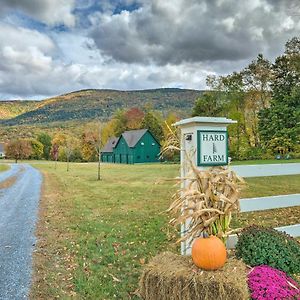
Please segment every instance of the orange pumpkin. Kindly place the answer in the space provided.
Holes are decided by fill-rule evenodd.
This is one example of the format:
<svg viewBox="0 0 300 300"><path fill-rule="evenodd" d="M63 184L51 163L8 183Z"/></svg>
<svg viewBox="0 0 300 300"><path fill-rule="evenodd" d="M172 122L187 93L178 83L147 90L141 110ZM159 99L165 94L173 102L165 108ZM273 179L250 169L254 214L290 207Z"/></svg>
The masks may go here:
<svg viewBox="0 0 300 300"><path fill-rule="evenodd" d="M196 266L205 270L215 270L221 268L225 264L227 256L225 244L216 236L211 236L206 238L198 238L194 240L192 247L192 259Z"/></svg>

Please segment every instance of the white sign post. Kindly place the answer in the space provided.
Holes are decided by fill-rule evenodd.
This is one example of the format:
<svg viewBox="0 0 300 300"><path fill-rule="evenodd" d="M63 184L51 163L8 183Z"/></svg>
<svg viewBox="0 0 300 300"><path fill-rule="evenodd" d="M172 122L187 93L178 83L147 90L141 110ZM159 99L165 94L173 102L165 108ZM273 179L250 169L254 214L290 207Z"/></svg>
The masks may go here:
<svg viewBox="0 0 300 300"><path fill-rule="evenodd" d="M180 128L181 136L181 177L184 179L190 170L190 165L187 161L187 155L194 165L201 169L213 166L217 166L228 165L228 139L227 126L238 122L230 119L215 117L192 117L194 118L185 119L173 124ZM191 241L187 241L181 243L181 253L184 255L190 254L191 250ZM183 234L188 229L189 225L188 222L181 225L181 233ZM182 186L184 187L185 183L183 181Z"/></svg>

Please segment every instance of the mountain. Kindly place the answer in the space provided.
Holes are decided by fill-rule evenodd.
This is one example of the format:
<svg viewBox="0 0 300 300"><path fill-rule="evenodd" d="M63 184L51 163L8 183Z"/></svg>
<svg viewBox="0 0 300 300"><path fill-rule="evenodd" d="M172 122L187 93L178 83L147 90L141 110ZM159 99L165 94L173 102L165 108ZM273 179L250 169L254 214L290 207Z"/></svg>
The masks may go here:
<svg viewBox="0 0 300 300"><path fill-rule="evenodd" d="M15 107L13 101L7 102L0 102L0 111L4 111L0 125L32 125L56 122L77 121L86 121L98 119L105 120L112 116L115 111L119 109L125 109L133 107L137 107L141 108L148 106L163 113L173 111L183 116L189 116L195 101L203 92L198 90L176 89L165 88L167 89L160 89L133 91L101 90L82 90L40 101L17 101Z"/></svg>
<svg viewBox="0 0 300 300"><path fill-rule="evenodd" d="M13 100L10 100L6 101L0 101L0 120L5 119L10 119L27 112L36 109L37 105L38 105L39 101L27 101Z"/></svg>

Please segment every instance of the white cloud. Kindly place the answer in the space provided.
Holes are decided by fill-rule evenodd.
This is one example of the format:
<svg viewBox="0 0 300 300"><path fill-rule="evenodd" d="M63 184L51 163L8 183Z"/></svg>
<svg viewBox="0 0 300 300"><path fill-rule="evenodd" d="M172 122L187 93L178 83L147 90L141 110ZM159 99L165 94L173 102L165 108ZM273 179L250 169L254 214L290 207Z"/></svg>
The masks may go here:
<svg viewBox="0 0 300 300"><path fill-rule="evenodd" d="M51 34L52 38L35 30L26 29L0 23L1 28L0 35L0 95L14 97L34 98L50 96L75 90L89 88L106 88L127 90L128 89L138 89L164 87L171 87L204 88L203 82L208 74L214 72L202 64L186 64L159 66L154 64L150 65L130 64L113 61L100 55L89 38L73 33L60 33Z"/></svg>
<svg viewBox="0 0 300 300"><path fill-rule="evenodd" d="M9 12L15 10L19 10L28 15L46 24L51 25L56 25L63 24L71 27L75 25L75 17L72 11L75 6L75 0L1 0L0 12L4 13Z"/></svg>
<svg viewBox="0 0 300 300"><path fill-rule="evenodd" d="M240 1L231 0L221 1L176 0L172 1L158 0L132 0L118 1L76 0L2 0L0 11L0 98L14 97L35 98L50 96L86 88L137 89L164 87L177 87L201 89L205 88L205 79L208 74L224 74L239 70L246 65L261 52L271 59L282 53L285 41L298 34L300 23L295 16L289 15L283 0L274 1L270 0ZM33 29L36 23L28 24L17 13L10 18L3 16L8 12L14 12L20 11L50 26L40 26ZM126 6L138 3L140 7L132 11L124 10L117 14L112 14L117 5L120 12L120 3ZM75 7L82 10L76 17L85 18L85 22L76 22L73 11ZM68 30L59 31L51 26L60 24L69 26ZM90 8L97 3L102 8L90 14ZM78 27L83 23L85 28ZM11 24L4 23L4 19ZM86 9L89 13L84 15Z"/></svg>

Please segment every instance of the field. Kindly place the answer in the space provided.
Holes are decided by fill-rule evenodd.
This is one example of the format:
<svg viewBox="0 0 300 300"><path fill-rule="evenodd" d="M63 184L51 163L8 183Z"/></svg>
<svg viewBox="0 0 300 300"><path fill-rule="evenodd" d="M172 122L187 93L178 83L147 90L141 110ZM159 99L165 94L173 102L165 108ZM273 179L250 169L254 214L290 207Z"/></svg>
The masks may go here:
<svg viewBox="0 0 300 300"><path fill-rule="evenodd" d="M9 169L9 166L4 164L0 164L0 172L1 172L5 171Z"/></svg>
<svg viewBox="0 0 300 300"><path fill-rule="evenodd" d="M248 165L265 164L273 164L298 163L300 162L300 159L281 159L279 160L275 159L272 159L268 160L252 160L234 161L231 163L234 165Z"/></svg>
<svg viewBox="0 0 300 300"><path fill-rule="evenodd" d="M41 163L36 165L44 174L45 181L37 234L39 241L35 256L35 269L32 299L74 298L79 299L137 299L136 292L139 275L144 264L153 256L164 250L178 251L178 245L174 243L178 237L176 231L168 226L168 216L165 211L170 203L170 198L175 189L172 179L179 174L179 165L150 164L146 165L102 165L102 181L96 181L97 169L95 164L72 164L68 173L64 163L59 163L56 171L53 163ZM248 197L295 193L300 193L299 181L300 175L257 178L247 180L248 185L241 196ZM267 213L245 214L235 218L233 224L235 228L256 222L276 226L297 223L300 217L300 207L272 211Z"/></svg>

